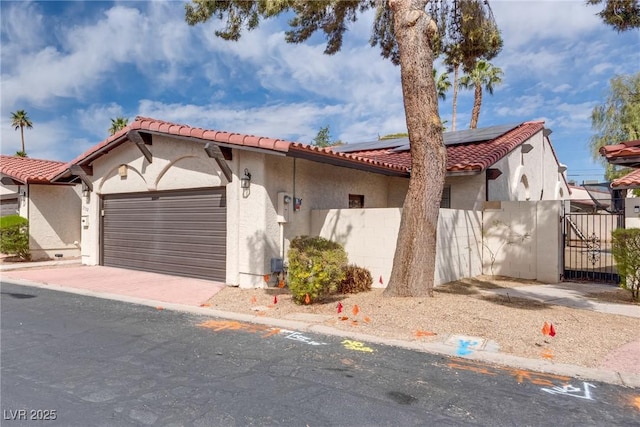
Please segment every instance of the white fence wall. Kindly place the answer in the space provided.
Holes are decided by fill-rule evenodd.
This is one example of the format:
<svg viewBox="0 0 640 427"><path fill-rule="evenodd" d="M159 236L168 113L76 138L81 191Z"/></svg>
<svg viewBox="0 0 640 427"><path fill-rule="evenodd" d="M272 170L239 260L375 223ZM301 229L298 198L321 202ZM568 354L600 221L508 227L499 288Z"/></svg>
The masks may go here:
<svg viewBox="0 0 640 427"><path fill-rule="evenodd" d="M437 262L435 280L435 286L465 277L473 277L484 273L528 279L535 279L549 283L558 283L562 271L561 258L562 241L560 225L561 201L545 201L541 202L489 202L484 211L441 209L438 224ZM401 214L401 208L377 209L345 209L315 210L311 212L311 235L318 235L342 244L349 256L349 262L369 269L374 279L374 287L385 287L391 272Z"/></svg>
<svg viewBox="0 0 640 427"><path fill-rule="evenodd" d="M313 235L318 235L342 244L349 256L349 262L369 269L374 279L374 287L385 287L391 272L401 214L401 208L388 209L348 209L316 210L312 211L312 223L311 230ZM436 285L444 283L464 277L472 277L482 273L481 212L473 211L442 209L440 214L438 235L437 264L435 280Z"/></svg>

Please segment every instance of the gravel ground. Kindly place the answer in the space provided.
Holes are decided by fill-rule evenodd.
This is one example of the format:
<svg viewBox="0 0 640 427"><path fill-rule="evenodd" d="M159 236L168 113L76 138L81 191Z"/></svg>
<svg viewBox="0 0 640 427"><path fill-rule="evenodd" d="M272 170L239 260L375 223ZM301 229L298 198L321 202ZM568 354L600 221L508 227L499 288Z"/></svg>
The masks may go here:
<svg viewBox="0 0 640 427"><path fill-rule="evenodd" d="M407 340L442 341L451 333L480 337L497 342L500 352L530 358L550 359L557 362L589 367L598 367L609 352L636 339L640 334L640 319L541 303L532 300L483 294L481 290L492 288L511 288L541 284L537 282L483 276L450 283L437 288L433 298L393 298L383 297L381 288L358 294L337 295L324 303L309 305L295 305L286 289L243 289L228 287L217 293L206 305L222 310L276 318L300 320L300 314L313 315L324 324L345 330L352 330L377 336ZM610 292L587 295L594 300L632 304L629 291L613 288ZM557 335L551 337L541 334L545 321L553 325ZM342 304L342 312L338 314L338 304Z"/></svg>

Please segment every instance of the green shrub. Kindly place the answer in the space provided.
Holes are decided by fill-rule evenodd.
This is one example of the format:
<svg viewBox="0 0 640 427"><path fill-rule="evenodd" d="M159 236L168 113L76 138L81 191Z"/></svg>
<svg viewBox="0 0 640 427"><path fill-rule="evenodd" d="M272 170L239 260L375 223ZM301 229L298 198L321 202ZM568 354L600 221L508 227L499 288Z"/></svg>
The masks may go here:
<svg viewBox="0 0 640 427"><path fill-rule="evenodd" d="M640 287L640 229L636 228L628 229L617 229L613 231L612 236L613 245L612 252L617 265L618 272L622 279L622 286L630 290L634 299L639 299Z"/></svg>
<svg viewBox="0 0 640 427"><path fill-rule="evenodd" d="M30 259L29 241L28 224L28 220L17 215L8 215L10 216L0 217L0 252L11 255L16 255L24 259Z"/></svg>
<svg viewBox="0 0 640 427"><path fill-rule="evenodd" d="M300 236L292 240L288 253L289 267L288 272L289 286L293 299L297 304L318 302L323 300L336 291L337 287L344 275L343 269L347 263L347 256L342 245L320 237Z"/></svg>
<svg viewBox="0 0 640 427"><path fill-rule="evenodd" d="M373 280L370 272L365 268L354 265L347 265L344 269L345 276L338 286L337 292L342 294L351 293L357 293L371 290Z"/></svg>

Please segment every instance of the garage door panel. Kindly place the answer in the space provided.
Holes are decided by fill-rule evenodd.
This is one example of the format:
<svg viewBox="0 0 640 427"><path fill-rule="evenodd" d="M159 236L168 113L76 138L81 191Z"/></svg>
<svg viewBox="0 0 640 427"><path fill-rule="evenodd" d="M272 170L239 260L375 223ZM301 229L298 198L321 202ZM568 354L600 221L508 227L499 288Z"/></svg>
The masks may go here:
<svg viewBox="0 0 640 427"><path fill-rule="evenodd" d="M156 238L150 241L147 233L113 233L103 238L105 245L127 244L130 246L135 246L136 242L139 242L141 248L150 243L155 244L165 244L168 242L178 244L198 244L202 245L213 244L216 246L224 246L221 240L225 237L224 233L204 233L197 235L173 235L162 238ZM219 241L219 243L212 243L212 238L215 241Z"/></svg>
<svg viewBox="0 0 640 427"><path fill-rule="evenodd" d="M103 205L102 265L112 266L179 275L222 281L226 279L226 197L224 188L113 195L104 196Z"/></svg>
<svg viewBox="0 0 640 427"><path fill-rule="evenodd" d="M211 280L213 280L207 277L214 271L219 275L225 274L225 265L221 265L217 271L212 265L203 266L189 266L192 274L188 276L180 274L176 274L175 270L182 268L182 264L175 264L167 263L159 265L154 261L139 261L133 262L127 258L123 258L119 260L117 267L122 268L145 271L150 271L155 273L175 275Z"/></svg>

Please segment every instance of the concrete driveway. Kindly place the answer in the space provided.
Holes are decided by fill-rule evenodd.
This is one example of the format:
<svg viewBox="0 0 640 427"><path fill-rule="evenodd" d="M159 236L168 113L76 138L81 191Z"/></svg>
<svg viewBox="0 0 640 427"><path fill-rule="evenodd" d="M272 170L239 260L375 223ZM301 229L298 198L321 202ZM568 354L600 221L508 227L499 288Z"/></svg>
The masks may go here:
<svg viewBox="0 0 640 427"><path fill-rule="evenodd" d="M195 306L199 306L208 300L227 285L217 282L139 271L100 266L62 266L53 268L31 268L27 270L2 271L2 279L25 280L55 287L74 288L107 295L113 294L164 302Z"/></svg>

